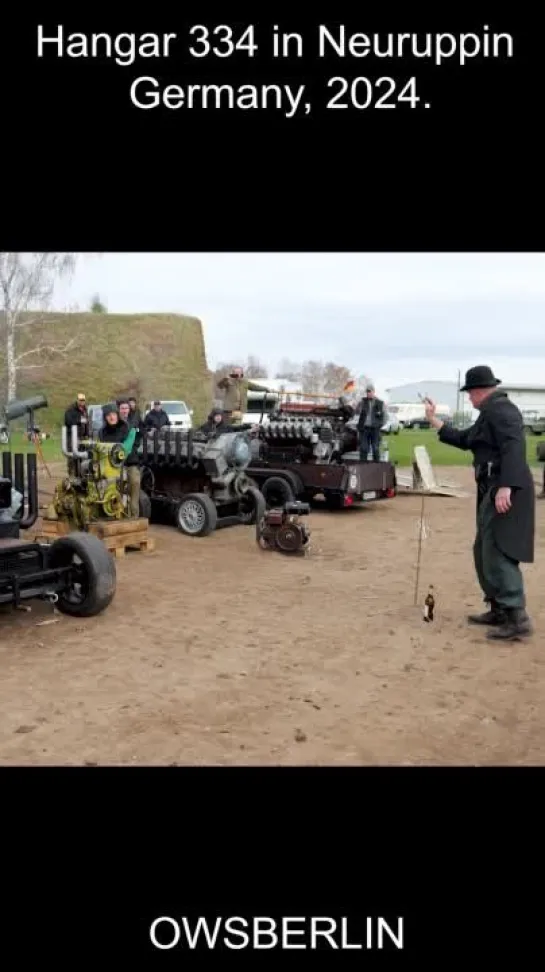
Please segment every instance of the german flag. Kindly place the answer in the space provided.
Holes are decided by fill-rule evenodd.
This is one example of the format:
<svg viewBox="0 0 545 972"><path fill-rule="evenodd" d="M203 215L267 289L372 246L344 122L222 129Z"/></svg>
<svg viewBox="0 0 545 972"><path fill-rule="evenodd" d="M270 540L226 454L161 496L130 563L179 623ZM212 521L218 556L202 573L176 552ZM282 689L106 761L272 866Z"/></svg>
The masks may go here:
<svg viewBox="0 0 545 972"><path fill-rule="evenodd" d="M343 392L350 392L354 390L356 386L356 384L354 380L349 380L351 381L347 382L343 389Z"/></svg>

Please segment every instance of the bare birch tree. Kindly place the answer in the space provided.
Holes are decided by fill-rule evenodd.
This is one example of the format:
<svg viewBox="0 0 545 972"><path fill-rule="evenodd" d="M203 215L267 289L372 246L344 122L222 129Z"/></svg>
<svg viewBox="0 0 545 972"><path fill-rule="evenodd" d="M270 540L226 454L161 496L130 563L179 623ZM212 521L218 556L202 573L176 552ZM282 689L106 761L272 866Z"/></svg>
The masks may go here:
<svg viewBox="0 0 545 972"><path fill-rule="evenodd" d="M40 364L29 364L27 359L34 355L47 355L66 354L76 341L75 337L61 348L48 344L38 344L33 348L18 353L18 337L22 329L38 323L50 303L56 280L72 273L76 262L76 254L0 252L0 342L5 355L5 366L7 378L7 401L16 398L19 371L40 367Z"/></svg>

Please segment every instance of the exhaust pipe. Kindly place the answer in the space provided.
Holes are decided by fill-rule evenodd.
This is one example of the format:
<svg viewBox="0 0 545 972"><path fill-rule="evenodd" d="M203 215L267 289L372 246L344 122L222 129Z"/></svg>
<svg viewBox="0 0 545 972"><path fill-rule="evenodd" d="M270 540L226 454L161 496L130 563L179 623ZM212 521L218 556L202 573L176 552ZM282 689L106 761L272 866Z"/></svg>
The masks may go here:
<svg viewBox="0 0 545 972"><path fill-rule="evenodd" d="M68 428L63 425L61 432L61 447L63 454L66 458L85 459L87 458L87 451L80 451L79 448L77 426L71 426L71 452L68 447Z"/></svg>

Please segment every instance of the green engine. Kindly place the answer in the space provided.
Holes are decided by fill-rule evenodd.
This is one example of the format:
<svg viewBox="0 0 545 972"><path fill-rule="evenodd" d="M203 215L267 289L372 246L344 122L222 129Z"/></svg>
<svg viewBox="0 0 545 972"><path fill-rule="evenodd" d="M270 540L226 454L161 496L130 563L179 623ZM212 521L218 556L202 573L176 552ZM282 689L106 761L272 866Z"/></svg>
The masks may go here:
<svg viewBox="0 0 545 972"><path fill-rule="evenodd" d="M57 485L52 502L47 513L49 519L69 520L77 529L85 529L91 522L103 519L119 519L126 516L126 487L123 475L126 454L120 444L93 443L80 443L78 451L69 456L69 475Z"/></svg>

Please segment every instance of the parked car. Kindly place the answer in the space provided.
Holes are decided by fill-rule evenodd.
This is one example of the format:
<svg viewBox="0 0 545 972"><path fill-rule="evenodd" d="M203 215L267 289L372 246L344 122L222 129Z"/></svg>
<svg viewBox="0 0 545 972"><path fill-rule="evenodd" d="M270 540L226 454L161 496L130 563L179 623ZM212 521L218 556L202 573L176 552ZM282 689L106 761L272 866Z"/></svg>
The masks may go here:
<svg viewBox="0 0 545 972"><path fill-rule="evenodd" d="M189 409L184 401L180 400L166 400L156 399L161 401L162 407L168 417L171 426L187 430L191 429L193 424L192 419L193 413L193 409ZM152 402L148 402L146 406L144 414L144 419L152 407Z"/></svg>

